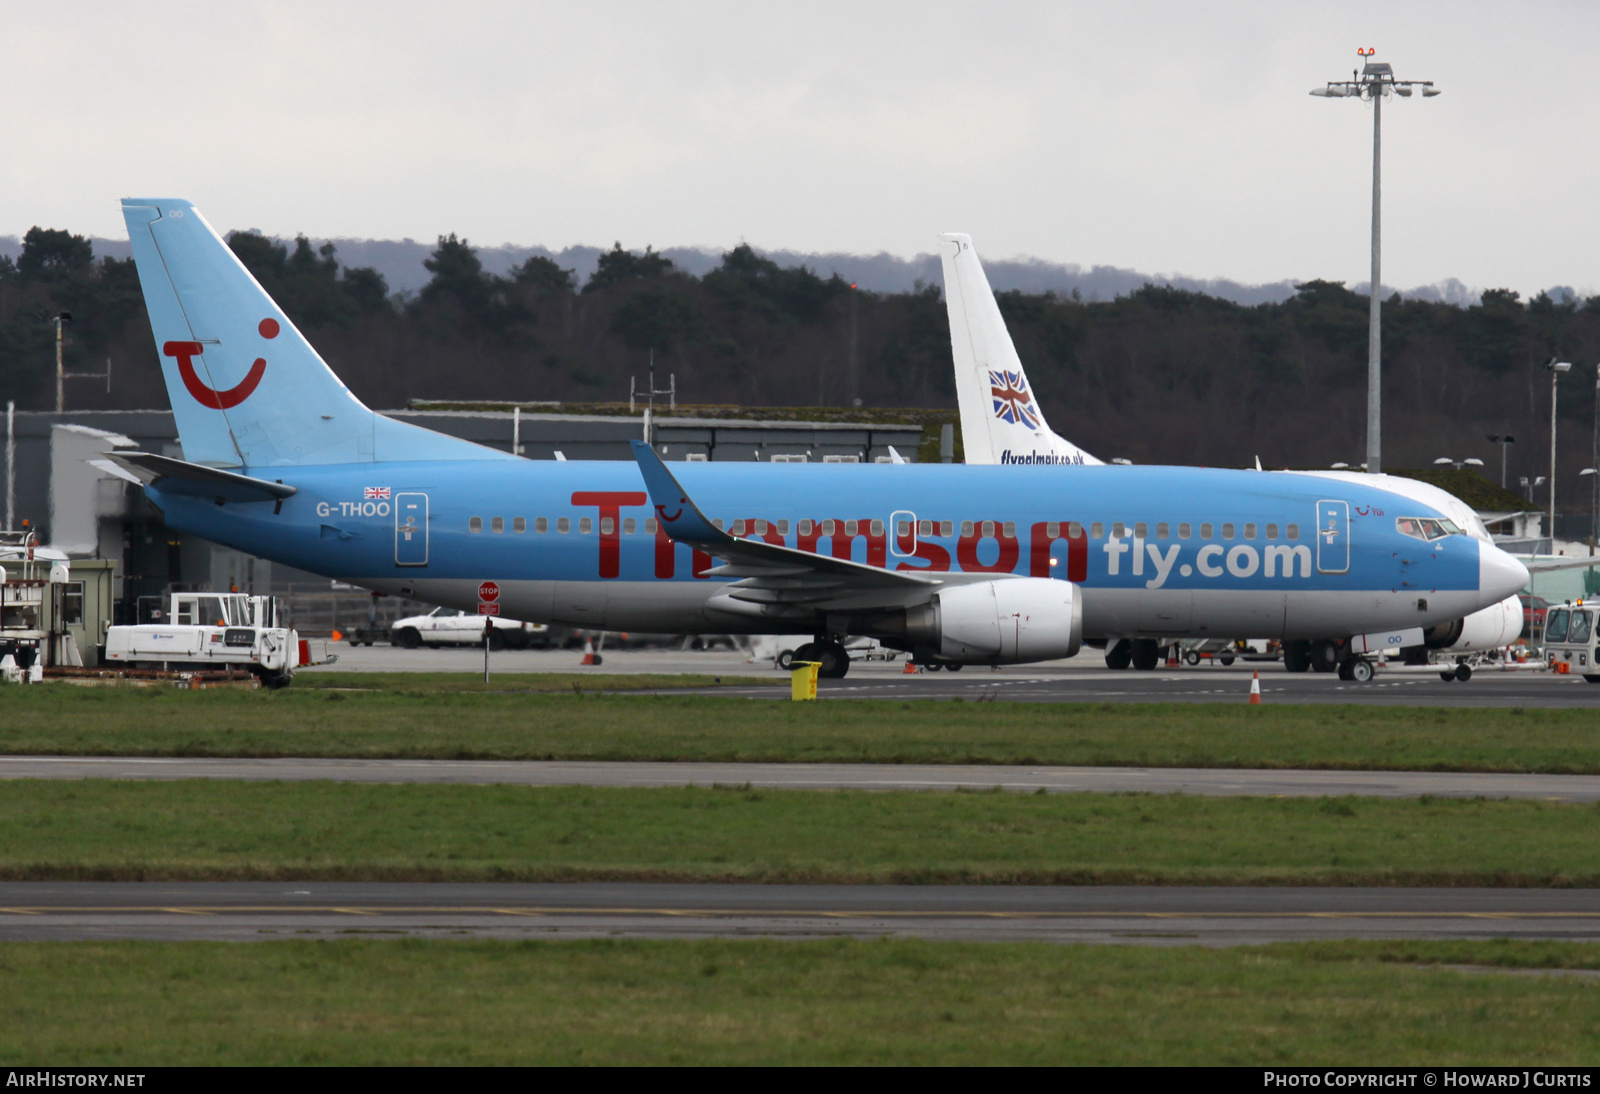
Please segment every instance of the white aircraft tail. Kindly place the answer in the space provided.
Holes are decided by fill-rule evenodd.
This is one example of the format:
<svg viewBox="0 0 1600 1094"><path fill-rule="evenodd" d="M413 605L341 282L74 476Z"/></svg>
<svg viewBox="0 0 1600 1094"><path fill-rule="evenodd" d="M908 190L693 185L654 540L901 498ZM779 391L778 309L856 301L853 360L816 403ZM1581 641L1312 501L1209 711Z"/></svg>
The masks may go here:
<svg viewBox="0 0 1600 1094"><path fill-rule="evenodd" d="M967 464L1099 464L1103 462L1050 430L1034 395L969 236L957 232L940 235L946 301L949 317L965 457Z"/></svg>

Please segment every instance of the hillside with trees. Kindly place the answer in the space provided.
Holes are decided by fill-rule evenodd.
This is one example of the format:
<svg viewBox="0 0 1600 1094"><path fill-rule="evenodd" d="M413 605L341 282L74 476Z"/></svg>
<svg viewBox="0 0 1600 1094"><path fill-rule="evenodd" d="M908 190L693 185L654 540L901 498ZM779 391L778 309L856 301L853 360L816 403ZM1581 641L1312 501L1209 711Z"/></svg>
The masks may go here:
<svg viewBox="0 0 1600 1094"><path fill-rule="evenodd" d="M413 399L589 402L626 400L630 376L643 380L652 355L660 378L675 372L681 402L754 406L849 406L944 408L954 407L947 318L938 285L899 294L868 293L802 268L783 267L741 245L704 276L690 276L652 249L606 251L586 284L545 256L532 256L503 275L487 274L468 240L442 236L427 264L431 280L402 302L374 270L341 266L335 247L234 232L230 246L354 391L372 407L398 407ZM1282 302L1246 305L1152 284L1107 302L1049 294L1002 293L999 301L1042 405L1055 429L1105 458L1219 465L1318 466L1364 458L1367 299L1334 282L1311 280ZM1484 435L1514 433L1510 475L1548 473L1549 357L1575 362L1563 382L1560 497L1585 511L1594 397L1593 368L1600 359L1600 298L1582 300L1491 290L1471 308L1392 296L1384 308L1386 463L1425 466L1439 456L1482 458L1497 479L1499 457ZM95 257L86 238L35 227L15 261L0 256L0 395L27 409L48 409L53 399L53 335L46 318L60 309L74 313L67 340L67 369L101 372L106 358L114 360L114 384L68 380L68 408L167 406L133 263Z"/></svg>

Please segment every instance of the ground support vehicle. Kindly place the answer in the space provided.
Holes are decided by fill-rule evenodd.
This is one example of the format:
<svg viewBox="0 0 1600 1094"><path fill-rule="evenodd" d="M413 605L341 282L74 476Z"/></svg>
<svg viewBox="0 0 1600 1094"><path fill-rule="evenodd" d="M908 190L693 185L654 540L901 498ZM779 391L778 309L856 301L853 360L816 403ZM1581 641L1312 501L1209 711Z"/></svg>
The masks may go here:
<svg viewBox="0 0 1600 1094"><path fill-rule="evenodd" d="M1545 621L1543 653L1545 662L1556 674L1580 674L1586 682L1600 684L1600 665L1596 662L1600 654L1600 636L1596 632L1596 614L1600 604L1589 604L1580 601L1549 606Z"/></svg>
<svg viewBox="0 0 1600 1094"><path fill-rule="evenodd" d="M233 593L173 593L166 612L146 611L141 604L141 616L157 620L107 630L106 666L174 672L248 671L269 687L287 686L296 669L312 664L327 664L337 659L326 653L326 642L315 642L317 657L314 661L312 644L286 625L277 598Z"/></svg>
<svg viewBox="0 0 1600 1094"><path fill-rule="evenodd" d="M486 619L493 621L489 641L490 649L546 647L550 639L549 629L545 624L526 623L500 617L466 613L456 609L440 607L425 615L407 617L395 621L389 628L389 639L392 645L410 649L422 647L437 648L444 646L481 646L484 640Z"/></svg>

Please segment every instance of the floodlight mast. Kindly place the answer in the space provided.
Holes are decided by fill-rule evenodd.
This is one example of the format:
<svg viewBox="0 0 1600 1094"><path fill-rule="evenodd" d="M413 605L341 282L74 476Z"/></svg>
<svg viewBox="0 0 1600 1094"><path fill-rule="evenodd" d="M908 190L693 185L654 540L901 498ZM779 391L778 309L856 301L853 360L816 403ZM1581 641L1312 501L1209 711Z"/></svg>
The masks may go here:
<svg viewBox="0 0 1600 1094"><path fill-rule="evenodd" d="M1392 94L1410 98L1419 87L1425 99L1440 94L1432 81L1401 81L1396 79L1389 64L1370 60L1376 50L1366 47L1357 51L1365 60L1362 70L1354 71L1350 81L1330 81L1322 88L1311 90L1310 95L1327 98L1355 97L1372 103L1374 115L1371 250L1371 279L1369 313L1369 362L1367 448L1367 468L1372 474L1381 472L1381 185L1381 101Z"/></svg>

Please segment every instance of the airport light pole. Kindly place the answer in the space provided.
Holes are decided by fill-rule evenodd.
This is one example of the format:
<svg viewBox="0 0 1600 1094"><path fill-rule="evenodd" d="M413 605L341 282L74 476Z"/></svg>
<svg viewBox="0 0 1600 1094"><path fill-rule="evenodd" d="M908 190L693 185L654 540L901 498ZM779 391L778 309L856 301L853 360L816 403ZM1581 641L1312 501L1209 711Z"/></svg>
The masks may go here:
<svg viewBox="0 0 1600 1094"><path fill-rule="evenodd" d="M1367 471L1381 473L1381 127L1381 104L1384 98L1395 95L1409 99L1419 87L1425 99L1441 94L1431 81L1400 81L1395 78L1390 64L1370 60L1376 50L1368 48L1357 51L1364 59L1363 69L1353 72L1351 81L1329 81L1323 88L1312 89L1310 95L1326 98L1356 98L1373 103L1373 143L1371 250L1371 274L1369 316L1369 366L1367 432Z"/></svg>
<svg viewBox="0 0 1600 1094"><path fill-rule="evenodd" d="M1552 381L1551 410L1549 495L1550 531L1553 552L1554 548L1556 441L1557 437L1557 387L1559 376L1571 370L1571 363L1552 359L1544 366L1551 373Z"/></svg>
<svg viewBox="0 0 1600 1094"><path fill-rule="evenodd" d="M1501 484L1503 489L1507 486L1506 446L1516 441L1513 435L1486 435L1489 441L1500 445L1502 449L1502 475ZM1597 380L1597 397L1600 397L1600 380ZM1600 421L1600 410L1597 410L1597 421Z"/></svg>

